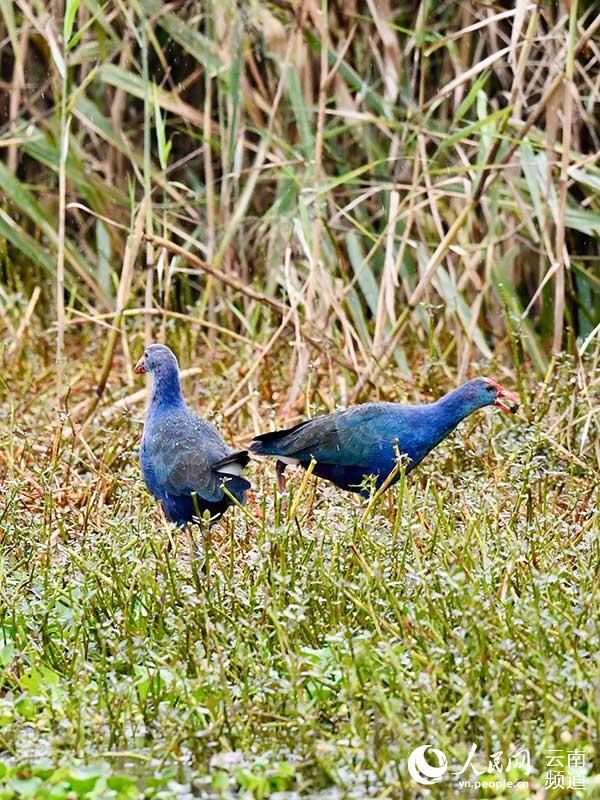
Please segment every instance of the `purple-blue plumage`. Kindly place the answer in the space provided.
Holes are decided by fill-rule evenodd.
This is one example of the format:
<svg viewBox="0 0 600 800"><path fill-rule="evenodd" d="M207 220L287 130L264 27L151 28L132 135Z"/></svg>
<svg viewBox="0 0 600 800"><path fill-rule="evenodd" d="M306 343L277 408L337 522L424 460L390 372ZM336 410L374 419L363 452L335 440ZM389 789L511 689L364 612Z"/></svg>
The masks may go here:
<svg viewBox="0 0 600 800"><path fill-rule="evenodd" d="M518 408L519 398L490 379L477 378L451 392L437 402L423 405L407 405L395 403L369 403L340 412L324 415L301 423L290 429L263 434L255 438L250 449L259 456L277 456L277 471L280 479L287 464L299 464L306 469L315 459L314 474L332 482L341 489L369 494L371 488L363 482L370 476L374 477L376 488L381 487L396 465L399 456L405 457L407 473L412 469L466 417L476 410L488 405L497 405L504 410L514 412Z"/></svg>
<svg viewBox="0 0 600 800"><path fill-rule="evenodd" d="M153 378L153 388L140 449L140 461L147 488L160 503L167 517L181 527L209 512L212 519L218 519L233 502L222 489L225 482L228 491L243 505L246 501L246 492L251 485L241 474L249 459L247 451L236 452L229 447L213 425L192 413L185 403L181 390L177 358L167 346L157 344L148 346L135 369L136 373L148 372Z"/></svg>

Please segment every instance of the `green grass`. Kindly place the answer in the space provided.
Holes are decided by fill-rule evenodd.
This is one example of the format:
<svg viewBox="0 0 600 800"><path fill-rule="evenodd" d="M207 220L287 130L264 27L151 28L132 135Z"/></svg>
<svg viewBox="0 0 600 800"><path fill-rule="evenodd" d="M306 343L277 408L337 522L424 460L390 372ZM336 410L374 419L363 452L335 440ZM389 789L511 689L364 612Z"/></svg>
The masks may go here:
<svg viewBox="0 0 600 800"><path fill-rule="evenodd" d="M420 469L384 496L363 522L364 501L311 481L292 518L288 517L301 477L291 479L287 497L275 493L272 464L252 467L253 494L246 513L231 510L204 544L206 575L191 561L188 537L164 526L142 483L135 452L142 407L124 415L110 404L129 389L113 379L110 399L99 409L104 423L81 429L66 418L60 439L52 428L46 388L53 385L42 356L27 348L23 364L5 375L1 424L4 507L1 513L0 797L136 797L140 791L167 798L192 789L202 797L228 796L241 788L260 798L281 790L325 797L413 796L417 791L405 768L410 750L427 742L444 750L453 769L463 765L472 743L478 744L478 765L493 753L520 745L530 748L534 769L528 789L507 797L533 797L544 784L546 751L556 748L586 752L589 797L598 762L599 522L597 476L589 461L599 430L572 412L583 405L575 367L568 361L557 369L549 391L524 379L531 410L512 417L489 410L469 419ZM199 410L228 396L227 378L206 370L197 386L188 379L184 390ZM89 362L71 362L74 404L86 391ZM415 399L429 396L426 378L409 393ZM434 788L433 796L450 797L456 790L446 783ZM269 402L258 398L257 406L268 419ZM237 423L250 434L248 416Z"/></svg>

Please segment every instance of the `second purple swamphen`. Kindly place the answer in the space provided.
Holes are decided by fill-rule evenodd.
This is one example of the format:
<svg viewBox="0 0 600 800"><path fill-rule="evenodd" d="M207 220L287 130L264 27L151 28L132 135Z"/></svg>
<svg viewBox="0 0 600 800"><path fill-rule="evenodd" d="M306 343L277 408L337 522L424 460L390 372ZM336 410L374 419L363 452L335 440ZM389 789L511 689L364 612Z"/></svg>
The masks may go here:
<svg viewBox="0 0 600 800"><path fill-rule="evenodd" d="M172 351L164 345L155 344L147 347L135 368L136 374L149 373L153 381L152 395L146 418L140 451L141 466L146 485L150 492L159 502L168 519L181 527L200 519L207 510L213 520L218 519L233 502L223 489L225 483L229 493L244 505L250 484L241 474L249 459L247 451L236 452L227 445L215 427L207 421L193 414L186 404L181 391L178 362Z"/></svg>
<svg viewBox="0 0 600 800"><path fill-rule="evenodd" d="M369 495L372 488L364 481L371 476L377 489L381 487L396 466L399 454L406 462L406 473L414 468L471 413L485 406L494 405L507 412L516 412L520 398L489 378L476 378L449 393L436 402L420 405L392 403L370 403L307 420L289 429L265 433L256 437L250 448L253 453L262 456L275 456L277 460L277 472L280 488L285 486L283 473L287 464L300 465L306 469L314 459L314 474L331 482L341 489ZM399 473L392 482L399 478Z"/></svg>

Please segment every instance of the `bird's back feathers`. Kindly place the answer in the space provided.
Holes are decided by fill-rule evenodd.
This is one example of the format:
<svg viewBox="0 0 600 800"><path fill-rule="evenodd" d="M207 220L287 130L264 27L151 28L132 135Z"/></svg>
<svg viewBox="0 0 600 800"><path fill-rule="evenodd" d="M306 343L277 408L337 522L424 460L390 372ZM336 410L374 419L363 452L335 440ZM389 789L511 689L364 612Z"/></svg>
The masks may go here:
<svg viewBox="0 0 600 800"><path fill-rule="evenodd" d="M368 494L370 490L364 480L370 476L375 477L375 486L379 488L402 458L407 472L414 468L458 423L466 414L460 409L449 408L439 403L413 405L393 403L368 403L339 412L323 415L301 423L287 430L275 431L257 436L250 447L251 452L264 456L275 456L279 458L278 473L282 473L285 463L299 463L305 468L314 460L314 474L329 480L342 489Z"/></svg>

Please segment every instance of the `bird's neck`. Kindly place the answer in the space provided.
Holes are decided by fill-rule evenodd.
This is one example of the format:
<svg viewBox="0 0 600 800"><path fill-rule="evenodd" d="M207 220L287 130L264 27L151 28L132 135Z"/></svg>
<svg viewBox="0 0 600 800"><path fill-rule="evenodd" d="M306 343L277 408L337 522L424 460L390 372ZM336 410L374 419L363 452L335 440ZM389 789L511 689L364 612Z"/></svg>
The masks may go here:
<svg viewBox="0 0 600 800"><path fill-rule="evenodd" d="M481 398L470 394L466 391L465 386L461 386L446 395L437 402L433 404L437 411L437 418L441 427L444 431L443 436L447 435L451 431L464 419L476 410L482 407Z"/></svg>
<svg viewBox="0 0 600 800"><path fill-rule="evenodd" d="M161 407L173 407L185 404L182 393L178 373L176 369L169 369L153 375L153 387L151 399L151 407L155 409Z"/></svg>

